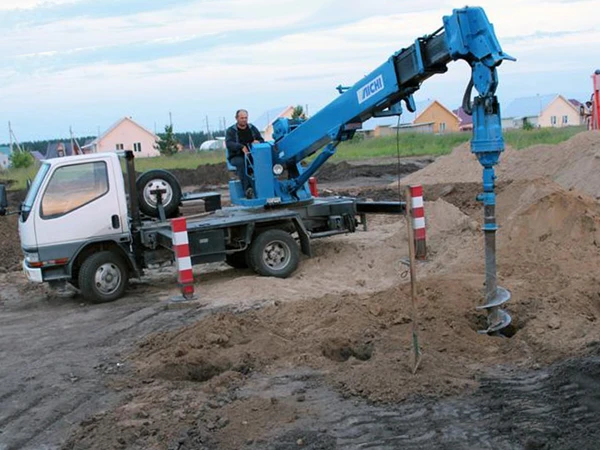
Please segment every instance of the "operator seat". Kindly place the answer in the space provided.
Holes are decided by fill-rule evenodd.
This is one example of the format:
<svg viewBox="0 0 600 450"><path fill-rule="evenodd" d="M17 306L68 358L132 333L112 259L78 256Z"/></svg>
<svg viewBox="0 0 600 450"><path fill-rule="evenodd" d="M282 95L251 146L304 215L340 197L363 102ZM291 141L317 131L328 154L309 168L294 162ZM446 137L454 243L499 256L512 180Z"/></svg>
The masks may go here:
<svg viewBox="0 0 600 450"><path fill-rule="evenodd" d="M227 147L225 147L225 152L227 169L230 171L234 172L236 171L236 167L231 164L229 160L229 156Z"/></svg>

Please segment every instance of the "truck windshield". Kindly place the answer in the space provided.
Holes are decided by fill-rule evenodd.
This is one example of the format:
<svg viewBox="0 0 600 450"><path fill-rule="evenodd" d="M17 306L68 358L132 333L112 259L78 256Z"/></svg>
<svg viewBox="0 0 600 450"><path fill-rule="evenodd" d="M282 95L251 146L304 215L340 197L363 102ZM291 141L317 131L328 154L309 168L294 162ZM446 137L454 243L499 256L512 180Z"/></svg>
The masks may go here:
<svg viewBox="0 0 600 450"><path fill-rule="evenodd" d="M23 222L25 222L31 210L36 197L41 186L49 170L50 165L43 162L35 177L30 187L22 206L21 211L21 217Z"/></svg>

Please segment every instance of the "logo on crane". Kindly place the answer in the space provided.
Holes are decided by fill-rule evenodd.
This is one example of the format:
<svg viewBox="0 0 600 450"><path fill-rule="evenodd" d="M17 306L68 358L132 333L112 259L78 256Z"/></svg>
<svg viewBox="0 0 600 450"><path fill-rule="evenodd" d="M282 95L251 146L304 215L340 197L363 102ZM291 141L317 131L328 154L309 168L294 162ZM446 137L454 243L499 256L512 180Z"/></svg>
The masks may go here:
<svg viewBox="0 0 600 450"><path fill-rule="evenodd" d="M380 91L384 89L384 84L382 75L380 75L374 79L358 90L357 95L359 104L363 103L375 94Z"/></svg>

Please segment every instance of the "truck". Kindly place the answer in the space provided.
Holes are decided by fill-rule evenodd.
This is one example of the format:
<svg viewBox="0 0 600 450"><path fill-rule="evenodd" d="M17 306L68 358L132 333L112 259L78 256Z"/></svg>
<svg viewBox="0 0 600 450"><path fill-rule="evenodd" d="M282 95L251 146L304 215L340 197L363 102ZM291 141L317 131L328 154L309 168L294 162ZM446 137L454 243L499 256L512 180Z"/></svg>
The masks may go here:
<svg viewBox="0 0 600 450"><path fill-rule="evenodd" d="M250 267L259 275L285 278L297 269L301 252L311 257L311 241L317 238L356 231L358 226L366 227L366 213L403 214L405 206L403 202L370 202L348 197L315 197L311 202L285 207L222 207L220 194L213 192L182 194L180 184L170 172L162 170L150 170L136 177L133 151L125 151L120 155L116 153L100 153L51 159L43 162L35 177L19 210L19 234L24 255L23 269L29 280L57 285L66 282L80 290L84 298L94 303L111 302L124 295L129 278L141 276L148 267L175 261L174 232L170 219L180 217L179 206L192 201L204 203L204 214L186 219L189 251L192 265L223 261L236 268ZM6 198L6 190L1 188L0 198ZM6 200L0 199L0 205L6 205Z"/></svg>
<svg viewBox="0 0 600 450"><path fill-rule="evenodd" d="M176 179L167 171L152 170L136 178L133 154L126 151L124 172L117 154L96 154L51 160L43 162L19 211L19 232L24 255L23 268L29 279L39 282L67 281L80 289L84 296L95 303L111 301L123 296L128 278L139 276L153 262L174 260L173 243L174 233L168 221L177 216L180 204L190 199L202 199L207 207L207 215L186 221L191 264L224 261L235 267L249 266L262 276L288 277L297 268L300 251L310 257L312 239L356 231L360 225L366 226L366 215L370 213L405 214L406 206L402 201L370 202L350 197L318 197L311 191L310 180L335 152L339 144L352 138L365 121L373 117L400 116L405 108L412 112L416 110L413 95L432 76L445 73L450 62L463 59L471 68L471 76L463 96L463 109L474 117L471 149L483 167L483 192L479 197L484 207L486 282L485 303L480 308L488 312L488 334L510 325L511 318L500 306L510 299L510 293L496 284L494 168L504 147L501 123L500 104L495 94L498 84L497 69L503 61L515 59L503 52L484 10L478 7L463 7L443 17L443 26L430 34L417 38L413 44L394 53L382 64L352 86L337 86L338 96L313 116L304 120L281 118L274 122L273 140L252 145L245 157L245 169L252 185L252 198L246 198L239 179L230 181L229 188L232 206L221 208L219 194L211 193L184 196ZM0 214L6 211L5 190L0 189ZM478 94L471 99L473 88Z"/></svg>

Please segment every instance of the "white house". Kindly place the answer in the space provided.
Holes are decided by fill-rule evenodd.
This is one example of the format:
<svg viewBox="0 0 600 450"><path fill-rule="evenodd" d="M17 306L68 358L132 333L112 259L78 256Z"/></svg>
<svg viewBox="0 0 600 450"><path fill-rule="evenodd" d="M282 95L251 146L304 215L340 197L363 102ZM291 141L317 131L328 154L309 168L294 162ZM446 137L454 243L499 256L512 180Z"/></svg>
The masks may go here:
<svg viewBox="0 0 600 450"><path fill-rule="evenodd" d="M129 117L124 117L114 124L106 131L91 142L82 147L84 153L112 152L126 150L133 150L135 157L153 157L161 155L155 147L159 137L136 122Z"/></svg>
<svg viewBox="0 0 600 450"><path fill-rule="evenodd" d="M557 94L549 94L518 98L514 100L505 108L501 110L503 128L522 128L525 122L534 127L555 127L576 126L582 124L582 117L578 107L561 95Z"/></svg>

